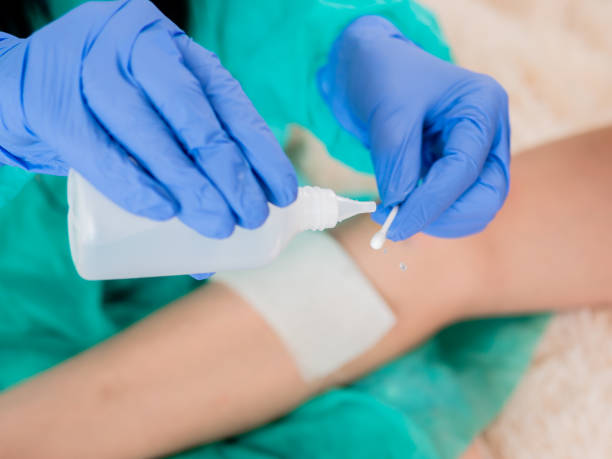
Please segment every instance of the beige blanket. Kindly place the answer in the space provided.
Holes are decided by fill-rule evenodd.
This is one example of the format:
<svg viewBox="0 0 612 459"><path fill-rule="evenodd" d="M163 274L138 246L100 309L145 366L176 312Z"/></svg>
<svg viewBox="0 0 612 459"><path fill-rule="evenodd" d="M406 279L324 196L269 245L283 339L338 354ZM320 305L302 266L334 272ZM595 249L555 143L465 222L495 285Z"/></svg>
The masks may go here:
<svg viewBox="0 0 612 459"><path fill-rule="evenodd" d="M612 0L421 0L436 11L460 64L495 76L509 91L513 134L513 151L545 141L612 122ZM483 436L492 458L556 458L604 459L612 457L612 308L605 310L589 310L559 315L551 322L528 373L504 411Z"/></svg>

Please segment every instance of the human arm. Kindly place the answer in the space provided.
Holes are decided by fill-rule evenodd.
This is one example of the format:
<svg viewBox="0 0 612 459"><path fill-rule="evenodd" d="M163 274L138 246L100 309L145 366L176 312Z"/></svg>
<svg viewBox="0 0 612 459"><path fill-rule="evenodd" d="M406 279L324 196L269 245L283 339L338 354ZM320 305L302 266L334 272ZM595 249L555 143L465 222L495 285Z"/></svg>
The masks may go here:
<svg viewBox="0 0 612 459"><path fill-rule="evenodd" d="M462 285L469 291L467 301L459 301L458 316L465 317L516 314L567 308L582 304L601 305L612 301L611 274L606 260L612 250L611 217L612 190L610 179L612 175L612 128L605 128L533 148L516 156L512 168L513 180L507 204L487 231L461 240L440 240L420 235L412 242L389 244L388 255L393 255L393 265L403 261L417 272L405 277L413 277L442 270L446 280L439 285ZM362 250L359 229L352 230L350 221L341 232L336 232L343 245L373 280L385 267L385 259L373 251ZM406 282L403 272L397 270L379 278L384 284L376 287L382 291L396 292L397 300L407 293L398 278ZM412 251L410 256L395 250L397 246ZM453 281L453 271L458 275L457 281ZM472 274L465 280L465 270ZM413 263L415 253L420 254ZM362 220L357 225L367 225Z"/></svg>
<svg viewBox="0 0 612 459"><path fill-rule="evenodd" d="M287 351L263 319L238 295L221 285L211 284L172 304L114 338L0 396L0 445L2 456L36 457L43 447L47 457L137 457L162 454L243 431L270 420L327 387L348 382L409 349L441 327L465 318L569 308L582 304L598 305L612 301L612 286L608 264L612 248L609 178L612 174L612 128L535 149L519 157L513 164L514 179L508 202L494 223L482 234L458 240L443 240L420 235L407 242L388 243L387 253L371 251L366 243L376 227L367 217L350 222L334 231L334 235L395 312L398 324L378 345L324 380L304 382ZM398 268L401 261L407 266L405 272Z"/></svg>

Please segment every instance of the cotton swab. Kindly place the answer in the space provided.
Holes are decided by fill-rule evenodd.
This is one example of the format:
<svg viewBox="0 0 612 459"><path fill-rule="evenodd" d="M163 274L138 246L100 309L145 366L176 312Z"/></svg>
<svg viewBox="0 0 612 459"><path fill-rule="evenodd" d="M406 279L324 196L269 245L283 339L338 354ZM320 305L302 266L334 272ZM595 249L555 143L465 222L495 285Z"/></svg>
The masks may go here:
<svg viewBox="0 0 612 459"><path fill-rule="evenodd" d="M370 242L371 248L375 250L380 250L383 246L386 239L387 233L397 214L399 206L393 207L380 230L374 234Z"/></svg>

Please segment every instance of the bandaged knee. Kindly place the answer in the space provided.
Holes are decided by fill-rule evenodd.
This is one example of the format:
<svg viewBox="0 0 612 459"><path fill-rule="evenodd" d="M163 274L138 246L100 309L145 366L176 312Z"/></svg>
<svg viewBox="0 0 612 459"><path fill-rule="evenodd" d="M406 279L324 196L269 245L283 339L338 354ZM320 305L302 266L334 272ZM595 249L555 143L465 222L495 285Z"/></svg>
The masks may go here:
<svg viewBox="0 0 612 459"><path fill-rule="evenodd" d="M395 317L383 299L338 243L328 234L321 232L306 232L299 235L271 265L255 270L219 273L214 278L216 282L224 283L246 300L263 318L280 338L293 358L303 378L307 381L324 377L360 355L375 345L395 325Z"/></svg>

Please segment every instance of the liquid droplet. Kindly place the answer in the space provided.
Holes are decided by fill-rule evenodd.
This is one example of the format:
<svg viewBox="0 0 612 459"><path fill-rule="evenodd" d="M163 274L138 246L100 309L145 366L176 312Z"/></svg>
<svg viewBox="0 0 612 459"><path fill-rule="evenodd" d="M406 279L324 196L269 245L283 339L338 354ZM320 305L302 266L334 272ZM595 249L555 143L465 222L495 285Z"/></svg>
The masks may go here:
<svg viewBox="0 0 612 459"><path fill-rule="evenodd" d="M403 262L400 262L399 266L402 271L406 271L407 267Z"/></svg>
<svg viewBox="0 0 612 459"><path fill-rule="evenodd" d="M384 248L383 251L384 254L387 254L388 251L387 248Z"/></svg>

